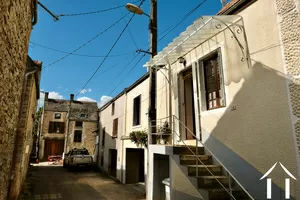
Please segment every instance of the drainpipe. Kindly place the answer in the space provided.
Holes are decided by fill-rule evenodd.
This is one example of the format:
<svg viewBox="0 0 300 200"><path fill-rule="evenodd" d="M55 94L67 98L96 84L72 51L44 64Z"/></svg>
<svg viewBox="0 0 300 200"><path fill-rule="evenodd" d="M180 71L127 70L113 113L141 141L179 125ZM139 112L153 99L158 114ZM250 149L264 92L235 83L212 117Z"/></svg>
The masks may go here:
<svg viewBox="0 0 300 200"><path fill-rule="evenodd" d="M34 9L33 13L33 17L32 26L36 25L38 20L38 8L37 10L38 4L38 0L34 0L33 3L33 9Z"/></svg>
<svg viewBox="0 0 300 200"><path fill-rule="evenodd" d="M123 132L123 136L126 136L126 129L127 119L126 121L127 117L127 91L125 91L124 96L125 96L124 109L124 119ZM123 167L124 157L124 139L122 139L122 151L121 166L121 179L124 184L126 180L126 176L124 181L123 177L124 173Z"/></svg>
<svg viewBox="0 0 300 200"><path fill-rule="evenodd" d="M21 127L21 122L23 106L23 102L25 101L25 96L27 83L28 77L29 76L38 72L40 69L36 67L34 67L34 70L30 72L27 72L25 75L22 88L21 99L19 110L19 112L17 122L17 126L16 135L14 143L14 148L13 153L12 164L10 172L9 186L8 187L7 198L10 199L10 195L13 179L14 181L14 170L16 166L16 162L17 152L18 143L20 139L19 135Z"/></svg>

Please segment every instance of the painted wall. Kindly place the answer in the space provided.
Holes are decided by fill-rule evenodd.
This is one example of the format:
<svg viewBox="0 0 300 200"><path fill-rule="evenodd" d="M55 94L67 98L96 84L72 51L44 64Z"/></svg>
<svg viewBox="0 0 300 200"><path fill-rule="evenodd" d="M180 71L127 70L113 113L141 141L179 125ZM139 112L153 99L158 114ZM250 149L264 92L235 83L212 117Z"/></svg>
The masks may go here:
<svg viewBox="0 0 300 200"><path fill-rule="evenodd" d="M282 48L277 21L276 1L271 0L261 0L254 3L239 13L243 18L244 25L249 49L251 57L251 64L241 60L243 56L240 49L230 31L223 32L212 38L185 56L187 63L186 67L193 65L193 73L194 77L199 76L200 86L198 93L201 101L195 107L199 106L200 113L196 111L196 115L200 114L201 118L198 122L197 135L200 133L200 123L203 138L203 142L209 144L211 148L218 143L212 142L215 139L245 161L250 166L262 174L263 174L275 163L280 161L291 173L298 177L295 143L291 121L289 102L286 85L287 78L282 53ZM225 80L226 107L209 111L206 108L204 94L204 86L203 71L199 66L197 61L220 47L222 54L222 62ZM173 113L179 116L179 98L177 76L184 68L183 64L175 63L171 66L173 73L173 86L175 89L173 95L173 103L175 110ZM163 105L158 105L158 112L161 117L168 115L163 94L161 94L157 102L163 102ZM284 183L280 170L275 170L272 176L274 182L283 189ZM242 33L238 34L236 26L233 30L245 49L247 46ZM247 184L255 184L260 180L250 180L250 176L236 178L245 179L243 182ZM296 196L296 184L292 182L291 187L291 195ZM159 79L157 88L161 88L164 82ZM217 156L225 158L225 154L221 152ZM198 92L194 86L195 98ZM165 79L160 74L160 79ZM178 125L175 130L179 131ZM286 54L293 54L293 51ZM299 98L294 100L299 102ZM230 169L235 171L234 167ZM199 71L196 75L196 70Z"/></svg>
<svg viewBox="0 0 300 200"><path fill-rule="evenodd" d="M113 116L112 113L112 104L105 108L100 111L100 149L99 156L104 156L103 161L103 165L102 167L100 161L98 165L101 169L107 172L110 164L109 151L109 149L117 149L117 176L116 178L120 181L122 181L121 177L122 169L121 165L122 151L122 141L120 140L122 135L123 135L124 129L124 111L125 99L125 95L123 95L114 101L115 107L115 111ZM118 118L118 136L115 138L112 137L113 127L113 120L115 119ZM105 134L105 146L102 146L103 134ZM103 133L103 128L105 128L105 133ZM101 161L101 158L98 160Z"/></svg>
<svg viewBox="0 0 300 200"><path fill-rule="evenodd" d="M148 126L148 117L147 112L148 114L149 96L149 78L148 78L127 93L126 95L125 114L126 118L124 130L125 136L129 136L129 135L132 131L147 130ZM141 113L140 117L141 121L139 126L133 126L133 99L140 95L141 95ZM123 140L123 159L121 160L122 170L125 171L126 169L126 148L140 148L142 147L138 147L133 143L129 140ZM144 147L144 154L145 170L144 168L145 175L145 179L146 181L147 167L147 151ZM126 180L126 174L124 173L122 174L123 180Z"/></svg>

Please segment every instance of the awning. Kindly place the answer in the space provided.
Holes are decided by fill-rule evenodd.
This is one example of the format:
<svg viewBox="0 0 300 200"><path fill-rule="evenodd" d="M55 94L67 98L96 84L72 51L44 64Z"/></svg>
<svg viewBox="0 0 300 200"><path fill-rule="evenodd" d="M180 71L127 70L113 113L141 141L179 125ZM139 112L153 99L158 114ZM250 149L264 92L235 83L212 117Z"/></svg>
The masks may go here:
<svg viewBox="0 0 300 200"><path fill-rule="evenodd" d="M144 65L147 67L170 64L174 63L177 59L185 55L206 41L210 39L228 28L231 31L238 43L242 51L245 49L238 39L235 34L239 34L243 32L243 30L238 31L234 31L230 28L234 25L239 29L243 28L242 17L237 15L224 15L220 16L203 16L198 19L190 26L176 38L165 48ZM242 52L246 55L247 55L247 52Z"/></svg>

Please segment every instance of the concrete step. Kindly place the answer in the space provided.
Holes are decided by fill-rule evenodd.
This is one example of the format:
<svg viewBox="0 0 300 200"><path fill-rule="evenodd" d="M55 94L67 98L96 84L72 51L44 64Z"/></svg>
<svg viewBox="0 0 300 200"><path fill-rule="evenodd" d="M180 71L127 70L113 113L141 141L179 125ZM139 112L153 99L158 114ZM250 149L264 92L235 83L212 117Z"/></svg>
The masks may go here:
<svg viewBox="0 0 300 200"><path fill-rule="evenodd" d="M173 153L179 155L193 155L193 153L192 153L193 151L196 155L196 147L194 146L177 146L173 148ZM204 155L204 147L198 147L198 155Z"/></svg>
<svg viewBox="0 0 300 200"><path fill-rule="evenodd" d="M199 156L191 155L180 155L180 164L183 165L196 165L197 158L198 158L198 164L202 164L199 160L200 160L205 164L212 164L212 156L208 155L197 155Z"/></svg>
<svg viewBox="0 0 300 200"><path fill-rule="evenodd" d="M222 175L222 166L220 165L197 165L199 166L193 165L187 165L188 169L188 175L191 176L196 176L197 174L197 169L198 171L198 176L211 176L211 171L215 176L219 175L218 176ZM206 169L207 167L209 170L209 171Z"/></svg>
<svg viewBox="0 0 300 200"><path fill-rule="evenodd" d="M222 188L221 184L226 187L229 187L229 180L230 180L228 176L199 176L197 177L198 181L198 187L199 189L214 188Z"/></svg>
<svg viewBox="0 0 300 200"><path fill-rule="evenodd" d="M232 200L231 196L226 192L224 188L220 188L216 189L206 189L209 193L209 200ZM234 187L236 188L232 188L232 194L235 198L237 200L251 200L251 199L241 188L237 187ZM229 188L225 188L228 190L229 192Z"/></svg>

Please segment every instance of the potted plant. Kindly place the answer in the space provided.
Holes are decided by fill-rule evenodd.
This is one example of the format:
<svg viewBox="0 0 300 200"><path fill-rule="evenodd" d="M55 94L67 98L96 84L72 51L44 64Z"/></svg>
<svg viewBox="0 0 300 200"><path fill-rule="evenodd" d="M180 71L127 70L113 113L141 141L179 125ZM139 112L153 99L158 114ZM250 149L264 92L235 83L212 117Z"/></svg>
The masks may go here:
<svg viewBox="0 0 300 200"><path fill-rule="evenodd" d="M168 144L170 141L170 137L172 133L172 131L170 127L168 122L166 120L163 125L164 126L159 127L159 133L158 137L159 137L157 141L159 141L160 145L161 143L160 141L161 139L164 144Z"/></svg>
<svg viewBox="0 0 300 200"><path fill-rule="evenodd" d="M143 131L134 131L130 133L129 137L132 142L138 146L145 146L147 149L148 135L146 130L141 130Z"/></svg>

